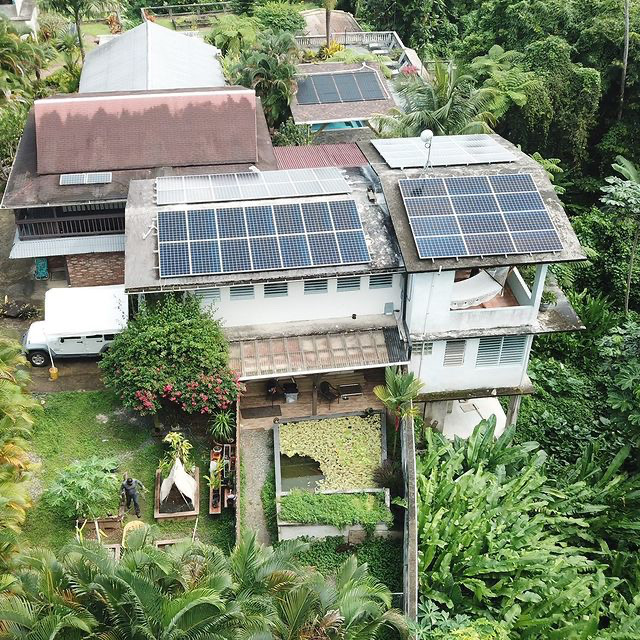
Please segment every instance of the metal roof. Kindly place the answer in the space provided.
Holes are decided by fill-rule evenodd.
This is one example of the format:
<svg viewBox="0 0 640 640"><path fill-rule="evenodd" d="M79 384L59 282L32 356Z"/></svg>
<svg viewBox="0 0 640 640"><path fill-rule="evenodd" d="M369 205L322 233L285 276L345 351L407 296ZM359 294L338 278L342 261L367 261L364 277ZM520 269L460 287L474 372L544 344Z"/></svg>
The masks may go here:
<svg viewBox="0 0 640 640"><path fill-rule="evenodd" d="M397 327L372 330L240 340L230 342L230 367L239 373L241 379L254 379L272 376L292 375L315 372L357 369L407 363L408 359L406 347L402 341Z"/></svg>
<svg viewBox="0 0 640 640"><path fill-rule="evenodd" d="M340 144L326 144L303 146L293 146L273 147L279 169L319 168L324 167L351 167L366 166L368 162L366 158L355 143L344 143Z"/></svg>
<svg viewBox="0 0 640 640"><path fill-rule="evenodd" d="M219 51L216 47L206 44L198 38L186 36L147 20L142 24L118 36L88 53L81 74L79 92L84 93L210 87L225 86L224 75L218 57Z"/></svg>
<svg viewBox="0 0 640 640"><path fill-rule="evenodd" d="M10 259L42 257L96 253L124 252L124 235L110 235L88 236L31 240L19 240L17 233L10 254Z"/></svg>

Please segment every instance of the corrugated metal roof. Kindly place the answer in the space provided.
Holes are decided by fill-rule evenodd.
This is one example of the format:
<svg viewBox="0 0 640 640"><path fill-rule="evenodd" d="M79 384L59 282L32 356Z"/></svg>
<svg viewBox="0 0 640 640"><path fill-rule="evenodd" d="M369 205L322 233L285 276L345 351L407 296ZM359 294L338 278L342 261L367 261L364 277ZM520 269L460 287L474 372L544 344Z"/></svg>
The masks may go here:
<svg viewBox="0 0 640 640"><path fill-rule="evenodd" d="M20 240L16 234L10 254L11 259L83 254L94 253L123 252L125 247L124 235L110 235L57 238L34 240Z"/></svg>
<svg viewBox="0 0 640 640"><path fill-rule="evenodd" d="M81 75L79 89L80 93L209 87L225 86L224 74L217 56L220 50L194 37L189 37L148 21L101 45L87 54Z"/></svg>
<svg viewBox="0 0 640 640"><path fill-rule="evenodd" d="M261 378L276 375L290 375L313 372L384 366L407 362L407 351L402 342L397 328L386 328L379 330L354 331L343 333L333 333L233 341L229 344L229 355L230 367L239 372L241 379Z"/></svg>
<svg viewBox="0 0 640 640"><path fill-rule="evenodd" d="M304 146L293 146L273 147L279 169L316 168L323 167L354 167L368 165L367 159L355 143L343 143L339 144L327 144Z"/></svg>

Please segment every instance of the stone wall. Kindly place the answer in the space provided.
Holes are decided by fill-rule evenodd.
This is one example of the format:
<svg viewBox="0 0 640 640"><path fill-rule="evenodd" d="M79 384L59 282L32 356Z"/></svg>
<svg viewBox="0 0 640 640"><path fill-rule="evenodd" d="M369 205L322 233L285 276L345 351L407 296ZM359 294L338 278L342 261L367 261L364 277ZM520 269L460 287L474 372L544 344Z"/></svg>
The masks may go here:
<svg viewBox="0 0 640 640"><path fill-rule="evenodd" d="M66 256L67 269L70 286L87 286L114 285L124 283L124 252L112 252L110 253L101 253L83 254Z"/></svg>

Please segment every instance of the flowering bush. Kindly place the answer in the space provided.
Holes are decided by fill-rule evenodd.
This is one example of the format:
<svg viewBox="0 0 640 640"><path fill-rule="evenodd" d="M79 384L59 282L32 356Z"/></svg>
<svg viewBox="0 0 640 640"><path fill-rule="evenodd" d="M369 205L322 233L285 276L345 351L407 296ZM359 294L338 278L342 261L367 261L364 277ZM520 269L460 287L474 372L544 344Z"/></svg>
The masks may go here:
<svg viewBox="0 0 640 640"><path fill-rule="evenodd" d="M191 296L166 295L153 304L144 304L124 332L117 336L111 348L105 355L100 364L106 384L118 394L124 405L144 414L154 414L161 410L175 409L190 414L210 414L230 407L244 387L235 373L228 368L227 345L218 322L201 309L199 301Z"/></svg>
<svg viewBox="0 0 640 640"><path fill-rule="evenodd" d="M400 69L400 70L403 75L408 76L416 76L418 73L418 68L413 65L409 64L404 66Z"/></svg>

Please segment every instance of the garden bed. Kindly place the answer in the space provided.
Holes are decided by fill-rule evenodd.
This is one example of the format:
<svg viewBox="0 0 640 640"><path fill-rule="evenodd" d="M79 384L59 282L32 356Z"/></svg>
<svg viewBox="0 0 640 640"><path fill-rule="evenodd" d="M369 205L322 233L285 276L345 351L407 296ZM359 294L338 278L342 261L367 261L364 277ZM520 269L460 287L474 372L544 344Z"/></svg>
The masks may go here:
<svg viewBox="0 0 640 640"><path fill-rule="evenodd" d="M196 482L195 498L193 504L189 504L179 491L175 485L171 489L168 496L162 504L160 502L160 489L163 479L160 469L156 470L155 489L155 498L154 517L156 520L167 519L193 519L198 516L200 508L200 499L199 468L196 466L192 476Z"/></svg>
<svg viewBox="0 0 640 640"><path fill-rule="evenodd" d="M40 497L52 484L60 470L75 461L98 455L116 458L119 477L125 472L141 481L150 491L141 494L140 501L142 521L148 524L154 523L159 537L166 539L192 538L194 522L188 519L162 519L155 522L153 490L158 460L163 455L164 447L161 440L153 437L151 424L121 409L116 397L108 391L51 393L41 397L44 411L36 417L33 439L33 459L41 465L31 476L30 485L34 506L29 510L22 537L25 548L46 546L57 549L74 540L75 532L73 521L64 518ZM199 518L196 535L198 539L217 545L226 551L235 543L235 522L232 510L223 510L222 514L214 518ZM204 430L189 425L193 464L204 469L209 464L210 438ZM120 543L121 529L110 531L103 543ZM200 491L200 513L208 513L208 492ZM91 538L93 527L90 522L85 528L85 538ZM118 495L115 491L113 513L117 513ZM125 523L136 517L130 513L125 515Z"/></svg>

